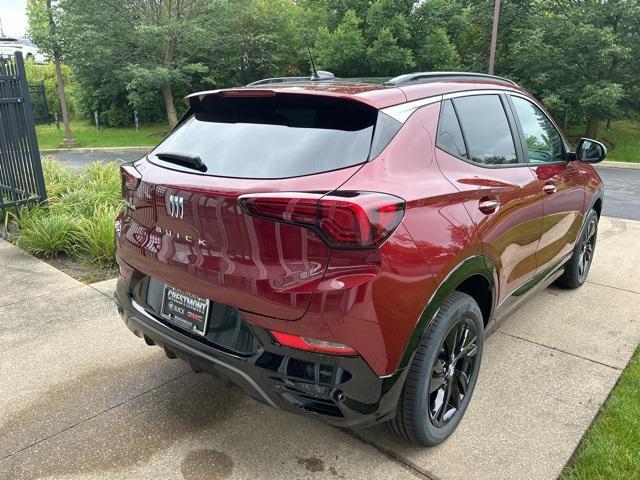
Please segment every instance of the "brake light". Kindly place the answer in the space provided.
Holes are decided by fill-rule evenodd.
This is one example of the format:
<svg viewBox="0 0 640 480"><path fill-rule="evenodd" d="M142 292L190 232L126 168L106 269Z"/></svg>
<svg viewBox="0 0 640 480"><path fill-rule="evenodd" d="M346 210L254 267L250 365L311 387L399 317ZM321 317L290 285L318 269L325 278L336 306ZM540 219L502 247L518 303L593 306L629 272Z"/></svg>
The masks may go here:
<svg viewBox="0 0 640 480"><path fill-rule="evenodd" d="M371 248L379 245L390 236L400 223L404 215L405 203L402 199L391 195L373 192L347 192L315 193L294 193L290 192L280 193L248 194L240 197L239 202L244 211L251 215L282 222L295 224L314 229L332 248Z"/></svg>
<svg viewBox="0 0 640 480"><path fill-rule="evenodd" d="M225 97L237 97L241 98L258 97L274 97L276 94L276 92L269 90L265 90L255 89L251 90L247 89L248 90L231 90L223 91L219 92L219 95Z"/></svg>
<svg viewBox="0 0 640 480"><path fill-rule="evenodd" d="M123 165L120 167L123 195L124 197L125 190L131 191L135 191L141 183L141 175L136 168L132 165Z"/></svg>
<svg viewBox="0 0 640 480"><path fill-rule="evenodd" d="M274 331L270 331L271 335L280 345L300 350L333 355L350 356L358 355L356 350L346 345L339 343L315 339L308 337L304 337L286 333Z"/></svg>

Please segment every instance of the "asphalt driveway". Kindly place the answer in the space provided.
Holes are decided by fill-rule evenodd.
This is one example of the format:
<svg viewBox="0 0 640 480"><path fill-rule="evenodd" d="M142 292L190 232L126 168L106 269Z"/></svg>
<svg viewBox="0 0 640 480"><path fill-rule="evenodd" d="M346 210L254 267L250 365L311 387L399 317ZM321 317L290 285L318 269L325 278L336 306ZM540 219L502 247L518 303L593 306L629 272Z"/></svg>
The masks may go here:
<svg viewBox="0 0 640 480"><path fill-rule="evenodd" d="M134 161L139 159L148 152L151 148L111 148L107 149L74 149L65 151L63 150L56 150L51 153L41 152L41 156L52 156L58 160L69 165L73 168L81 168L95 161L99 161L124 163Z"/></svg>
<svg viewBox="0 0 640 480"><path fill-rule="evenodd" d="M597 165L597 170L603 179L606 189L606 196L604 208L604 215L625 219L640 220L640 168L620 168ZM74 151L58 151L52 155L62 162L66 163L74 168L81 168L93 161L114 161L120 163L139 160L149 149L116 149L98 150Z"/></svg>
<svg viewBox="0 0 640 480"><path fill-rule="evenodd" d="M442 446L426 450L402 442L378 427L354 434L266 407L210 376L191 373L182 362L167 359L159 349L148 347L124 327L110 298L113 281L87 287L0 239L0 479L144 479L171 478L191 480L215 478L246 479L334 478L507 479L553 479L561 472L640 341L640 222L602 218L595 262L587 284L577 291L548 288L512 316L488 341L478 384L470 409L457 432Z"/></svg>
<svg viewBox="0 0 640 480"><path fill-rule="evenodd" d="M613 168L597 166L595 167L602 178L605 185L605 198L603 214L605 215L634 220L640 220L640 168Z"/></svg>

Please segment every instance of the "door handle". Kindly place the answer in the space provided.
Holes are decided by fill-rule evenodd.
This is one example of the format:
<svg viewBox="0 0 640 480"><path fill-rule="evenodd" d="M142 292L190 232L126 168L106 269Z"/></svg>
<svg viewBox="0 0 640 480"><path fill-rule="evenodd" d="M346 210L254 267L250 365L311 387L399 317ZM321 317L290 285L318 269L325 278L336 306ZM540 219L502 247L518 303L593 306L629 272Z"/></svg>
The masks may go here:
<svg viewBox="0 0 640 480"><path fill-rule="evenodd" d="M548 194L552 194L556 192L557 191L557 187L554 183L548 182L550 183L545 184L543 188L543 191Z"/></svg>
<svg viewBox="0 0 640 480"><path fill-rule="evenodd" d="M481 212L485 214L489 214L493 213L497 211L500 205L500 201L494 198L484 197L479 201L478 207Z"/></svg>

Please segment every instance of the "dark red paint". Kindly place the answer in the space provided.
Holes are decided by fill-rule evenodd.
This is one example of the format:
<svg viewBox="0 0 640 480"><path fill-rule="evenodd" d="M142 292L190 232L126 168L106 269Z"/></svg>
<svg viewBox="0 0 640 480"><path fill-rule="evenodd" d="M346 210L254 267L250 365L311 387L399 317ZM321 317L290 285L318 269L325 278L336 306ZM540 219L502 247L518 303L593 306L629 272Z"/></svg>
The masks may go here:
<svg viewBox="0 0 640 480"><path fill-rule="evenodd" d="M457 266L474 255L485 254L496 266L497 290L494 307L547 266L571 251L586 210L602 182L590 165L574 161L551 165L486 168L462 161L434 147L440 108L439 101L416 110L381 154L365 164L312 176L279 180L251 180L213 177L170 171L143 159L134 164L141 177L140 186L127 192L128 210L118 218L117 254L120 260L138 271L195 294L240 309L248 322L269 330L343 344L353 348L379 377L395 373L421 314L438 287ZM403 220L388 239L376 248L359 249L331 248L318 229L252 216L239 205L238 198L243 195L270 192L329 192L333 191L382 192L401 198L405 204ZM350 85L319 85L311 87L273 87L273 91L346 98L380 108L454 91L496 88L523 91L488 80L428 84L397 88ZM185 197L184 218L178 219L167 216L167 201L172 194Z"/></svg>

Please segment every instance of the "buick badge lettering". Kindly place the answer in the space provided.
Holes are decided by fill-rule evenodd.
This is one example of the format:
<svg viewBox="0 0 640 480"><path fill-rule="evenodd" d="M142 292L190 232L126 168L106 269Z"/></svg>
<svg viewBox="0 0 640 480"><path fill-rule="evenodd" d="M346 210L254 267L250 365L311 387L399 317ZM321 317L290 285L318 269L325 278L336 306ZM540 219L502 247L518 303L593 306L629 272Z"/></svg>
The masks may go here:
<svg viewBox="0 0 640 480"><path fill-rule="evenodd" d="M164 235L188 242L193 244L197 244L197 246L203 247L207 247L205 240L201 239L195 239L190 235L184 235L179 232L175 232L169 229L164 228L160 226L156 226L155 229L156 233Z"/></svg>
<svg viewBox="0 0 640 480"><path fill-rule="evenodd" d="M177 218L182 219L184 212L184 198L180 196L175 195L171 195L169 199L169 216Z"/></svg>

